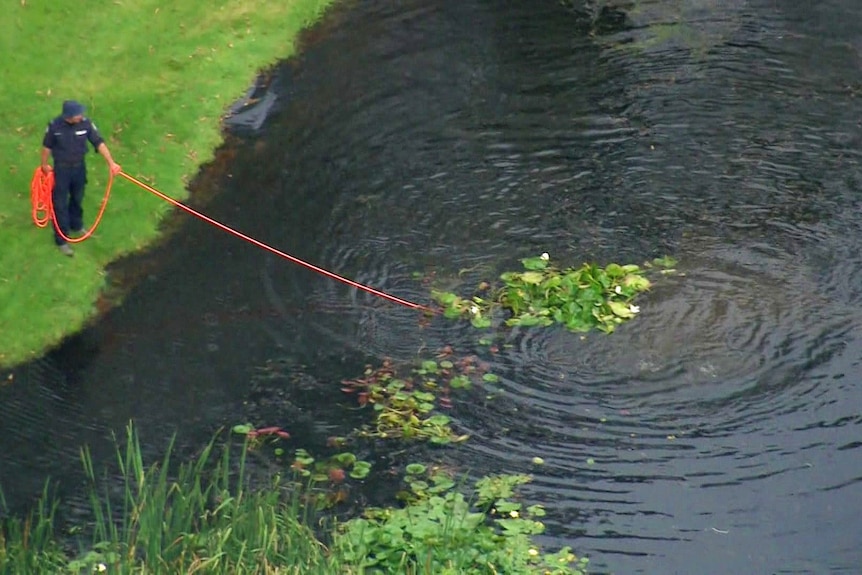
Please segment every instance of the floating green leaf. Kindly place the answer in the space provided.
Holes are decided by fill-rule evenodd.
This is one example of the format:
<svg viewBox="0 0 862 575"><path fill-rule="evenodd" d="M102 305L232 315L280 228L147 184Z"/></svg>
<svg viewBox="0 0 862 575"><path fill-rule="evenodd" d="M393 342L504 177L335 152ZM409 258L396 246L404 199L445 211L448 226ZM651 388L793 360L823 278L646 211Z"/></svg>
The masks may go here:
<svg viewBox="0 0 862 575"><path fill-rule="evenodd" d="M357 458L353 453L347 452L342 452L344 453L339 453L332 456L332 459L341 465L346 467L352 465L356 462Z"/></svg>
<svg viewBox="0 0 862 575"><path fill-rule="evenodd" d="M631 274L624 277L622 284L623 286L635 290L636 292L647 291L651 286L650 280L640 275Z"/></svg>
<svg viewBox="0 0 862 575"><path fill-rule="evenodd" d="M605 269L606 273L607 273L608 277L613 278L621 277L626 273L623 269L619 264L612 263L608 265Z"/></svg>
<svg viewBox="0 0 862 575"><path fill-rule="evenodd" d="M371 467L371 464L365 461L359 461L355 462L351 471L349 474L351 478L358 479L363 479L369 475Z"/></svg>
<svg viewBox="0 0 862 575"><path fill-rule="evenodd" d="M448 416L442 414L438 414L431 417L427 420L430 424L434 425L443 426L448 425L451 420Z"/></svg>
<svg viewBox="0 0 862 575"><path fill-rule="evenodd" d="M520 278L525 284L532 285L536 285L541 284L545 276L541 273L536 271L528 271L521 274Z"/></svg>
<svg viewBox="0 0 862 575"><path fill-rule="evenodd" d="M465 375L460 375L453 377L450 381L450 386L454 389L468 388L471 384L471 380Z"/></svg>
<svg viewBox="0 0 862 575"><path fill-rule="evenodd" d="M635 315L630 309L628 305L620 302L614 301L610 301L606 303L608 306L615 315L621 318L627 319L632 317Z"/></svg>
<svg viewBox="0 0 862 575"><path fill-rule="evenodd" d="M521 260L523 267L527 270L543 270L547 268L549 263L548 260L540 256L538 257L526 258Z"/></svg>

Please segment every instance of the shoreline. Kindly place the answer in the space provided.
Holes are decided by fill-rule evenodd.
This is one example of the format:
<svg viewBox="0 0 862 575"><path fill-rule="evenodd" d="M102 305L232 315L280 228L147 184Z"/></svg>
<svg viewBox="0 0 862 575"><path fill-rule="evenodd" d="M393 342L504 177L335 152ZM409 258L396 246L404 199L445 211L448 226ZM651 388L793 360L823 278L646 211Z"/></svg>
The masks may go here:
<svg viewBox="0 0 862 575"><path fill-rule="evenodd" d="M7 247L0 256L0 299L10 303L0 311L0 365L3 383L12 383L10 370L55 349L68 337L81 331L119 303L136 280L127 273L116 280L110 276L130 258L144 254L171 238L182 223L170 206L141 194L128 193L129 187L118 181L98 232L67 261L59 259L44 230L34 231L29 216L29 178L37 162L42 127L63 99L75 96L84 102L122 169L176 199L206 203L206 188L199 183L219 160L219 152L230 140L230 119L241 113L260 86L260 79L270 77L278 65L295 57L319 34L312 31L331 10L335 0L295 0L284 6L261 5L256 2L207 7L184 3L167 8L106 6L88 12L88 21L103 34L109 22L126 44L97 46L92 54L62 71L53 63L41 74L31 63L41 62L44 45L28 42L30 35L64 11L74 11L75 3L66 0L54 11L22 4L0 30L11 29L11 45L23 54L15 66L18 88L25 91L51 77L59 77L58 85L21 104L16 92L1 98L18 100L14 124L9 110L16 109L9 100L0 116L19 128L0 142L0 152L22 164L9 166L8 175L0 176L0 185L17 193L12 204L0 208L0 239ZM100 158L90 157L84 218L92 217L103 194L106 177ZM118 52L149 57L164 50L163 61L118 69L110 61L91 66L92 61L115 60ZM177 42L156 47L154 40L160 35L174 40L177 35L174 19L164 17L164 12L181 13L201 26L191 31L180 18ZM76 74L98 77L98 85L82 89ZM122 35L123 30L149 29L150 39ZM269 111L265 109L257 126L263 123ZM242 83L234 80L242 69Z"/></svg>

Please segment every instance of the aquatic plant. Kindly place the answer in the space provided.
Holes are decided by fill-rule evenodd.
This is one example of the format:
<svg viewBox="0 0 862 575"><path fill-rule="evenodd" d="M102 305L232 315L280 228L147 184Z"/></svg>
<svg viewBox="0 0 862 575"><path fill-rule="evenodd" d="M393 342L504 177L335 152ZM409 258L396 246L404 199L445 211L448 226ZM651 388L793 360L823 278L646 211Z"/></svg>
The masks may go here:
<svg viewBox="0 0 862 575"><path fill-rule="evenodd" d="M433 359L427 359L412 367L397 366L390 360L384 360L379 367L366 366L363 376L343 381L342 392L356 394L360 406L371 405L375 413L374 423L360 428L355 434L360 437L428 441L435 444L443 444L465 441L469 436L456 434L451 426L451 417L439 412L438 407L451 407L451 390L469 389L476 379L487 375L487 368L473 356L468 356L455 361L451 348L445 348Z"/></svg>
<svg viewBox="0 0 862 575"><path fill-rule="evenodd" d="M350 452L339 452L324 458L317 458L303 448L297 448L290 470L297 479L294 487L298 491L303 502L318 510L328 509L348 500L350 491L348 480L363 480L370 474L372 466L369 462L358 459L356 455Z"/></svg>
<svg viewBox="0 0 862 575"><path fill-rule="evenodd" d="M650 289L651 283L645 273L653 267L672 268L676 262L670 258L658 258L643 266L611 264L601 267L595 264L584 264L578 268L560 269L552 265L548 253L539 256L522 259L523 271L503 273L500 277L503 285L494 289L488 282L480 283L477 291L482 294L466 297L450 292L432 290L432 298L442 306L444 315L449 318L469 318L473 326L480 328L491 327L495 313L499 310L506 310L511 315L504 321L507 326L547 326L558 323L572 331L584 333L594 328L610 334L619 325L635 316L641 309L633 302L637 295ZM661 273L669 273L673 269L664 269Z"/></svg>
<svg viewBox="0 0 862 575"><path fill-rule="evenodd" d="M49 489L47 483L41 497L34 508L23 520L13 518L0 521L0 574L59 572L68 560L54 532L54 524L57 508L57 502L49 497ZM2 491L0 491L0 518L7 514L7 508Z"/></svg>
<svg viewBox="0 0 862 575"><path fill-rule="evenodd" d="M470 499L456 489L456 484L448 474L415 463L407 466L405 481L410 492L407 505L402 508L372 508L365 510L363 517L353 519L338 527L335 545L344 559L367 573L388 573L483 574L489 575L498 573L576 575L583 574L588 560L576 557L568 547L554 553L543 552L531 538L545 530L540 518L544 515L543 507L536 505L526 507L514 498L517 487L529 481L526 475L502 475L485 477L474 483Z"/></svg>
<svg viewBox="0 0 862 575"><path fill-rule="evenodd" d="M359 480L366 478L371 470L371 463L358 459L356 455L348 451L339 451L324 458L316 458L304 448L296 448L289 468L293 475L303 483L294 486L306 488L303 497L306 502L313 502L317 509L328 508L345 500L348 495L342 484L349 478ZM231 429L232 433L246 437L245 448L249 450L258 450L268 444L273 446L272 453L278 461L286 455L285 448L278 445L280 440L290 438L290 433L277 426L257 428L252 423L236 424ZM330 443L333 447L344 448L348 442L347 438L336 438L340 441Z"/></svg>
<svg viewBox="0 0 862 575"><path fill-rule="evenodd" d="M245 436L248 442L248 449L256 449L262 446L268 442L272 443L276 443L281 439L290 439L290 434L281 428L276 426L257 428L252 423L236 424L232 428L232 433ZM276 455L282 455L284 452L283 448L277 447L275 449Z"/></svg>
<svg viewBox="0 0 862 575"><path fill-rule="evenodd" d="M349 469L349 477L356 479L364 479L370 473L371 465L368 461L358 460L354 453L346 452L337 453L324 460L316 460L306 449L298 448L295 453L295 458L291 467L299 476L308 478L315 482L331 481L336 484L345 480L344 473Z"/></svg>
<svg viewBox="0 0 862 575"><path fill-rule="evenodd" d="M246 443L238 457L231 456L229 444L224 446L220 457L215 455L214 438L194 460L174 467L172 460L173 442L159 464L145 466L136 432L129 425L125 445L117 444L117 461L120 485L112 475L98 476L88 450L82 450L82 460L89 485L91 525L61 531L55 523L55 505L45 492L34 513L24 520L10 519L0 524L0 574L41 573L78 575L82 573L105 572L121 574L163 574L186 573L230 574L274 573L287 574L327 574L343 571L337 559L328 552L311 531L309 509L303 507L296 491L278 476L253 490L246 472Z"/></svg>

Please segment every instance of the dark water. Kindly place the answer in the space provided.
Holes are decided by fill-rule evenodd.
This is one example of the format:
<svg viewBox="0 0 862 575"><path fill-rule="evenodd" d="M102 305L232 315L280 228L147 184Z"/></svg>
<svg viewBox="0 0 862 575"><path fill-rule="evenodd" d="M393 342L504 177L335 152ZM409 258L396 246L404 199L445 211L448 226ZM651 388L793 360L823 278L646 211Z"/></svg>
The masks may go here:
<svg viewBox="0 0 862 575"><path fill-rule="evenodd" d="M249 404L312 443L344 425L336 383L368 358L408 358L445 344L483 356L501 376L502 398L456 406L453 415L473 439L446 456L475 472L533 471L530 495L550 506L548 543L569 545L592 558L594 573L862 573L862 389L858 380L862 355L862 235L859 182L862 9L855 1L634 1L617 11L547 2L488 0L403 1L358 3L334 15L302 57L278 73L274 111L258 132L235 135L221 161L201 177L209 214L292 254L409 299L427 302L427 289L410 278L413 271L428 272L465 289L545 250L564 265L588 260L636 262L667 253L679 258L681 274L663 281L641 301L642 315L612 336L579 337L556 329L500 331L500 353L490 354L474 330L441 319L420 330L417 315L267 255L192 220L150 257L123 264L145 276L121 308L47 358L15 371L15 384L0 388L0 479L12 503L32 498L48 474L75 478L77 446L86 441L107 456L107 435L134 417L154 455L176 429L191 443L246 416ZM255 382L275 372L293 374L281 400L294 407L286 414L255 395ZM548 464L531 468L536 454Z"/></svg>

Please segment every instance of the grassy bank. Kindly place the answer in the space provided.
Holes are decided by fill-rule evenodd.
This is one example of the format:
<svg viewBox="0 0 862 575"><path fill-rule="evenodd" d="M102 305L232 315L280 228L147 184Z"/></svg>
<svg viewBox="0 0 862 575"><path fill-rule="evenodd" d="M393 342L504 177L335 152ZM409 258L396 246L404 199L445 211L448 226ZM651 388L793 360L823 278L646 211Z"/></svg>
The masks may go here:
<svg viewBox="0 0 862 575"><path fill-rule="evenodd" d="M259 70L293 53L298 32L315 21L333 0L286 0L279 2L248 0L201 2L186 0L168 3L153 0L82 4L75 0L58 0L50 3L23 1L11 3L0 22L0 53L5 54L0 99L0 121L6 128L0 135L0 156L5 164L0 172L0 187L6 199L0 205L0 364L6 367L33 357L84 325L94 315L97 298L106 285L104 266L122 255L143 248L157 238L159 222L169 210L167 204L122 180L117 181L105 218L95 235L76 249L76 258L65 258L57 253L48 230L35 228L30 218L29 181L38 162L42 136L47 122L58 114L64 98L82 100L125 171L178 198L185 197L188 181L221 141L220 120L227 107L242 95ZM106 184L107 172L101 157L88 154L90 177L84 217L92 222Z"/></svg>
<svg viewBox="0 0 862 575"><path fill-rule="evenodd" d="M476 482L472 491L435 468L416 463L405 466L405 505L366 509L362 516L339 523L320 514L317 505L326 489L275 475L251 490L246 470L247 442L238 456L231 457L228 445L218 449L211 442L197 458L172 473L171 450L158 465L145 466L135 431L129 427L126 444L118 447L118 479L102 480L85 450L82 459L89 482L92 522L87 525L58 525L56 503L46 494L28 518L0 520L0 574L75 574L101 572L117 574L331 574L490 575L503 572L515 575L583 575L585 563L566 550L545 555L531 540L541 529L541 506L522 507L514 491L529 478L515 475L486 477ZM302 478L300 461L308 461L308 453L301 450L292 467L296 479ZM332 477L330 483L343 485L344 477Z"/></svg>

